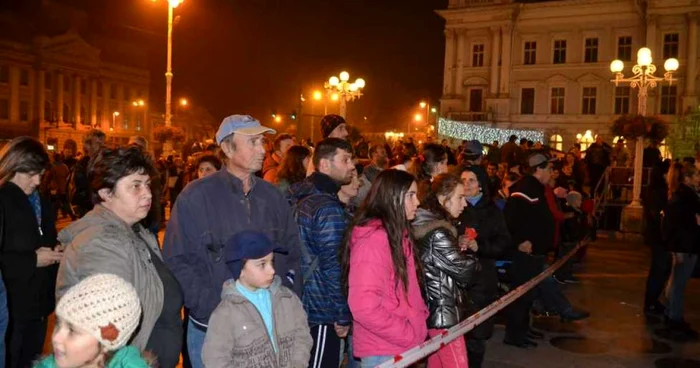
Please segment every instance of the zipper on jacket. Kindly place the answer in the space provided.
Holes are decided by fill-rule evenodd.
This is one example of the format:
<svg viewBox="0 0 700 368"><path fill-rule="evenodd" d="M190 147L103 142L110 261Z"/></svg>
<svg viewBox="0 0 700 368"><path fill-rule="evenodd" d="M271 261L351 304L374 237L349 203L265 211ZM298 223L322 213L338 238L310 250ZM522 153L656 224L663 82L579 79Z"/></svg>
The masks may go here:
<svg viewBox="0 0 700 368"><path fill-rule="evenodd" d="M249 199L250 190L249 192L243 195L243 200L242 198L241 203L244 207L246 211L248 223L250 225L252 221L252 215L251 211L250 198Z"/></svg>
<svg viewBox="0 0 700 368"><path fill-rule="evenodd" d="M246 302L252 305L253 308L257 313L260 319L265 330L265 335L267 339L271 346L274 355L275 355L277 363L277 367L281 366L280 365L279 358L279 342L277 336L277 330L275 321L276 321L274 310L274 306L272 298L272 293L270 290L270 298L272 319L273 327L274 343L268 332L262 315L258 309L251 301L246 298ZM275 349L275 343L277 343L278 349Z"/></svg>

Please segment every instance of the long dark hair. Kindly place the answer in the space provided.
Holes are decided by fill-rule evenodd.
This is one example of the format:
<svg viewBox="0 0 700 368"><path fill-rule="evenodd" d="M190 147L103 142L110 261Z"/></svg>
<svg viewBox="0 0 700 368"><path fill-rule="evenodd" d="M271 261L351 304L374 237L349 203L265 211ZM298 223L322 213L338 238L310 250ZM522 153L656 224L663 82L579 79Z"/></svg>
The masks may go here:
<svg viewBox="0 0 700 368"><path fill-rule="evenodd" d="M291 185L303 180L306 176L307 169L303 164L304 159L305 159L311 155L310 150L306 147L300 145L296 145L289 148L287 152L278 172L278 179L285 179Z"/></svg>
<svg viewBox="0 0 700 368"><path fill-rule="evenodd" d="M681 184L683 184L686 178L690 179L696 174L697 170L694 166L690 165L684 165L680 163L673 163L670 167L667 175L668 189L668 197L670 200L674 193L679 189Z"/></svg>
<svg viewBox="0 0 700 368"><path fill-rule="evenodd" d="M16 173L37 174L49 167L50 161L48 154L42 143L34 138L26 136L22 136L13 139L3 147L0 153L0 186L13 179Z"/></svg>
<svg viewBox="0 0 700 368"><path fill-rule="evenodd" d="M451 216L445 208L439 203L438 196L445 196L450 197L454 192L458 185L463 185L459 176L451 174L440 174L434 178L430 185L421 189L418 196L420 203L420 207L449 220Z"/></svg>
<svg viewBox="0 0 700 368"><path fill-rule="evenodd" d="M402 243L404 236L408 235L412 246L414 242L411 236L410 225L405 213L405 195L415 180L411 174L399 170L389 169L381 172L374 180L367 196L356 213L352 222L345 235L340 254L340 261L342 268L344 289L347 295L348 289L348 278L350 265L351 245L351 236L355 227L362 226L373 220L379 219L388 236L396 283L394 288L399 288L399 281L407 293L408 286L407 260L405 256ZM416 250L414 248L412 252L416 266L417 276L420 282L422 273Z"/></svg>
<svg viewBox="0 0 700 368"><path fill-rule="evenodd" d="M413 174L418 182L431 179L431 175L438 164L447 159L447 154L444 147L439 144L433 143L427 143L423 145L422 153L418 157L414 158L408 170L409 173Z"/></svg>

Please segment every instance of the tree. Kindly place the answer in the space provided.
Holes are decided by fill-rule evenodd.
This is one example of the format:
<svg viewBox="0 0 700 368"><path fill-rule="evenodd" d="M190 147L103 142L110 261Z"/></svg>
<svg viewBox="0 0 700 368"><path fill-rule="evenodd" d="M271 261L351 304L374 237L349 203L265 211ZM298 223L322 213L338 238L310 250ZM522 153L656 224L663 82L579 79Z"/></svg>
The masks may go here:
<svg viewBox="0 0 700 368"><path fill-rule="evenodd" d="M677 117L672 125L671 130L666 142L674 158L694 157L700 148L700 106L685 115Z"/></svg>

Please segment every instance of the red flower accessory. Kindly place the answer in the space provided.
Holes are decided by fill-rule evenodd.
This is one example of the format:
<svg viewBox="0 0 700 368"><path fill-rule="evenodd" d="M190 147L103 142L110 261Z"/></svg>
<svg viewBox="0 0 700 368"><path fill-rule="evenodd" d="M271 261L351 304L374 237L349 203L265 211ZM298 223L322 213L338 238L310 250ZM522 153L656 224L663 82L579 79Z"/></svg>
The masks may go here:
<svg viewBox="0 0 700 368"><path fill-rule="evenodd" d="M119 334L119 330L114 324L110 323L108 325L104 327L100 327L100 332L102 339L106 340L107 341L113 342L118 338Z"/></svg>
<svg viewBox="0 0 700 368"><path fill-rule="evenodd" d="M477 239L478 235L477 231L473 228L466 228L465 233L466 236L469 241Z"/></svg>
<svg viewBox="0 0 700 368"><path fill-rule="evenodd" d="M421 154L422 155L418 155L418 158L421 163L425 162L425 157Z"/></svg>

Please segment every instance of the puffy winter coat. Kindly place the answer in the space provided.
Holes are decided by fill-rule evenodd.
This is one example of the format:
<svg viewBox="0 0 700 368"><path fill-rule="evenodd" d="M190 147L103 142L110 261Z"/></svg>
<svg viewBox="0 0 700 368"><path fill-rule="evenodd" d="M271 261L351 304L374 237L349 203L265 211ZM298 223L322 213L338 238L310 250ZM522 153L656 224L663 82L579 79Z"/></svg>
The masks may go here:
<svg viewBox="0 0 700 368"><path fill-rule="evenodd" d="M478 259L472 254L460 250L458 242L458 235L455 227L442 216L431 212L425 209L419 209L413 224L413 233L417 241L421 260L423 264L424 286L426 301L430 313L427 322L428 328L441 329L451 327L468 317L468 301L466 293L478 265Z"/></svg>

